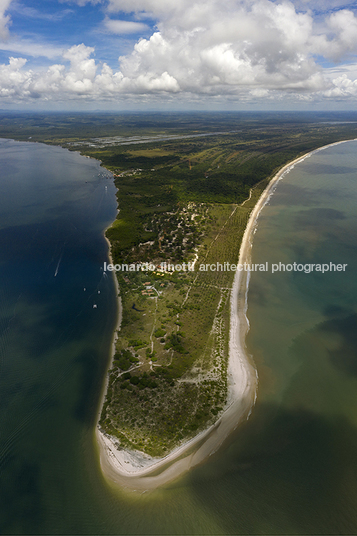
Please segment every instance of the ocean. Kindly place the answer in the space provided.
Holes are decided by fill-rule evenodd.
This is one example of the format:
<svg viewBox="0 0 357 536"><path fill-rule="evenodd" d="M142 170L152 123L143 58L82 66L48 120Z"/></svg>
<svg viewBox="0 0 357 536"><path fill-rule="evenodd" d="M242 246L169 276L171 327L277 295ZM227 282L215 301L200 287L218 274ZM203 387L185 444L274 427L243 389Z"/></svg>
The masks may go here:
<svg viewBox="0 0 357 536"><path fill-rule="evenodd" d="M1 534L353 534L357 532L357 290L356 265L357 142L342 143L312 154L283 177L259 218L252 249L253 263L311 264L324 263L348 264L344 272L269 271L251 273L247 312L250 324L246 346L255 363L259 374L258 401L248 421L237 429L211 458L171 484L145 494L115 487L102 476L94 433L118 313L113 278L102 273L103 262L108 260L108 247L102 232L116 216L116 199L112 176L96 161L58 147L0 139L0 530Z"/></svg>

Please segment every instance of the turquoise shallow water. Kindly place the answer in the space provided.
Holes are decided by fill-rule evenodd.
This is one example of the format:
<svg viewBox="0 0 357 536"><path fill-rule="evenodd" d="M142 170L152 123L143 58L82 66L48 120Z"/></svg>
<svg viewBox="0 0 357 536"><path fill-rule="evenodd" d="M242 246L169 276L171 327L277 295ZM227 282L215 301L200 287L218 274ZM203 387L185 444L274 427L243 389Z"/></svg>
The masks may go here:
<svg viewBox="0 0 357 536"><path fill-rule="evenodd" d="M349 264L346 272L333 274L275 273L254 273L251 277L248 314L251 325L247 343L257 365L260 379L257 404L250 418L209 461L163 489L141 495L116 488L102 479L93 432L117 313L113 280L104 278L100 269L108 251L101 232L116 214L115 188L99 163L55 147L0 140L0 532L6 534L352 534L357 533L357 447L356 232L357 165L356 142L342 144L314 154L286 175L261 215L253 246L253 262L333 262Z"/></svg>
<svg viewBox="0 0 357 536"><path fill-rule="evenodd" d="M348 264L346 271L321 273L285 272L252 275L249 296L249 316L251 329L248 339L249 350L254 356L260 376L259 402L255 416L256 421L267 413L263 429L268 433L267 449L279 462L281 483L300 505L301 512L297 527L301 526L306 532L357 532L356 504L357 494L356 434L357 416L357 281L356 277L357 259L356 239L357 235L356 203L357 199L357 142L348 142L319 151L295 167L279 184L269 204L261 214L253 246L253 260L267 259L270 263L323 263Z"/></svg>

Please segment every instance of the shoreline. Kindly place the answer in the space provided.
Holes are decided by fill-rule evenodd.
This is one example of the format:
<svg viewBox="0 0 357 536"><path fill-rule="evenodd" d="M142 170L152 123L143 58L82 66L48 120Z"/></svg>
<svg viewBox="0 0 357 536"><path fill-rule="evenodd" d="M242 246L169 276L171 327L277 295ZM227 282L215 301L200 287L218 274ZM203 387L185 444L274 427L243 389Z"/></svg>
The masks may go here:
<svg viewBox="0 0 357 536"><path fill-rule="evenodd" d="M122 308L119 285L118 280L114 272L113 274L116 296L117 306L118 304L117 317L117 321L116 325L114 329L112 341L111 346L112 347L110 360L107 367L107 372L111 368L113 361L116 349L116 343L118 339L122 321ZM106 394L108 386L108 374L106 374L105 381L102 389L101 394L97 417L97 428L98 426L98 422L100 419L102 408L105 401ZM111 248L111 244L105 234L110 225L103 231L104 238L108 245L108 258L112 264Z"/></svg>
<svg viewBox="0 0 357 536"><path fill-rule="evenodd" d="M257 400L258 376L253 360L246 352L245 339L250 325L247 317L249 280L250 272L236 271L231 292L229 343L229 357L227 377L228 385L228 404L223 413L215 423L172 451L167 456L155 459L141 452L117 447L111 437L101 431L97 426L95 431L101 468L105 476L111 481L131 490L145 491L157 488L177 479L193 467L201 463L218 450L227 437L243 420L248 419ZM239 253L239 264L249 263L257 221L262 210L268 202L278 183L295 165L315 153L332 146L355 140L344 140L323 146L298 157L281 168L271 179L258 200L251 213L243 235ZM121 322L121 306L119 302L119 317ZM114 273L116 285L119 292L117 279ZM101 408L105 396L104 392Z"/></svg>

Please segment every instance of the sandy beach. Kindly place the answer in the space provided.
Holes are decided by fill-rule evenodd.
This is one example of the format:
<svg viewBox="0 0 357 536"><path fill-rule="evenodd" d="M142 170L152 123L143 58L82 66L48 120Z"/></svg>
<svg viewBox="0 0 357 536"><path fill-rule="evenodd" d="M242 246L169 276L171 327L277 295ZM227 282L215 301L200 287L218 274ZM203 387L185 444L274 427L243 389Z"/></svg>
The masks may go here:
<svg viewBox="0 0 357 536"><path fill-rule="evenodd" d="M119 286L117 278L115 274L113 274L115 287L116 295L118 302L118 312L117 323L113 334L112 347L111 359L108 368L111 368L113 361L116 349L116 341L117 341L122 320L122 310L120 292ZM103 386L100 405L98 415L98 421L100 418L101 411L104 403L105 398L108 386L108 376L106 376L105 382ZM103 231L104 238L108 245L108 254L109 262L112 263L111 248L110 243L105 234L108 227Z"/></svg>
<svg viewBox="0 0 357 536"><path fill-rule="evenodd" d="M228 374L228 405L216 423L200 433L162 458L153 458L137 451L130 451L117 446L116 440L96 429L96 433L101 467L106 477L125 488L141 491L153 489L173 481L193 467L201 463L219 449L227 437L238 425L249 417L257 398L258 386L258 375L252 359L246 352L245 339L250 326L247 317L247 298L249 283L249 272L237 271L234 278L231 296L231 307ZM250 263L253 238L259 214L272 195L279 180L297 164L312 154L331 146L345 142L341 141L321 147L289 162L273 177L260 197L251 214L243 236L239 256L239 264Z"/></svg>

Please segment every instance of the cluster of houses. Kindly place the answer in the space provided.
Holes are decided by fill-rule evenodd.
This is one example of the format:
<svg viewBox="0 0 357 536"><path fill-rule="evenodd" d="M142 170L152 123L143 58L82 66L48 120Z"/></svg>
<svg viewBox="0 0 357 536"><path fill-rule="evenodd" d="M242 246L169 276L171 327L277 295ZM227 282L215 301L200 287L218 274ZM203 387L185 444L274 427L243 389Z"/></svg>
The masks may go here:
<svg viewBox="0 0 357 536"><path fill-rule="evenodd" d="M144 283L145 289L141 291L142 295L148 295L150 296L154 294L156 289L154 290L152 286L151 282L146 282ZM163 283L161 283L160 286L163 287L166 285Z"/></svg>
<svg viewBox="0 0 357 536"><path fill-rule="evenodd" d="M142 295L150 295L154 294L154 290L153 290L150 282L145 282L144 285L146 288L146 289L141 291Z"/></svg>

